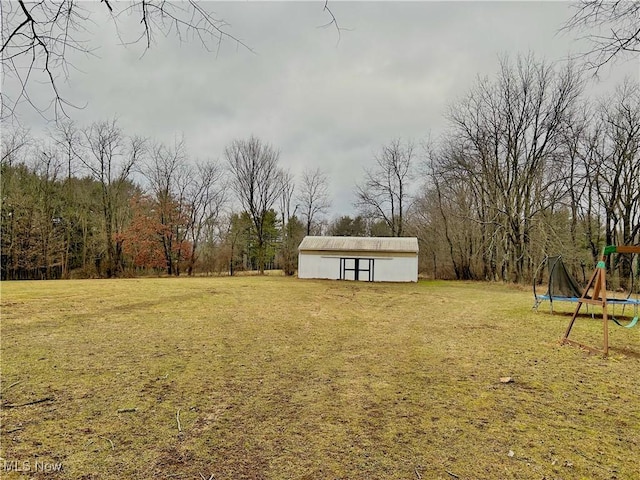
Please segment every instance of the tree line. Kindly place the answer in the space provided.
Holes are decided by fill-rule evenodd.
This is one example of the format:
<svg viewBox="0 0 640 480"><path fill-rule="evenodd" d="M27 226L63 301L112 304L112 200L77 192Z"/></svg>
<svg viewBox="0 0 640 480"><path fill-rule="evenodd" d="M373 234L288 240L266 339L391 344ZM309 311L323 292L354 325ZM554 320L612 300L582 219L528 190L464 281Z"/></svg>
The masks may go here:
<svg viewBox="0 0 640 480"><path fill-rule="evenodd" d="M456 278L497 280L517 282L529 281L541 259L548 253L562 254L575 268L582 263L595 264L603 244L640 244L640 88L637 82L628 81L602 99L584 98L582 75L570 64L557 68L527 55L512 62L505 58L495 79L479 79L465 97L452 105L448 113L449 129L442 139L428 147L426 169L430 184L418 198L415 211L422 219L420 236L434 240L423 242L434 259L446 255Z"/></svg>
<svg viewBox="0 0 640 480"><path fill-rule="evenodd" d="M502 58L495 77L479 78L464 97L450 104L446 114L447 128L440 137L416 144L410 140L394 139L381 147L364 173L364 179L355 186L355 205L363 215L354 219L343 217L333 224L349 234L417 236L420 242L420 271L433 277L501 281L521 283L532 280L546 255L561 254L578 278L596 265L604 245L636 245L640 243L640 84L630 79L602 98L590 98L584 95L585 78L573 63L551 65L531 54L514 59ZM638 277L640 262L632 269L632 260L621 255L610 268L618 272L622 283L627 285L632 272Z"/></svg>
<svg viewBox="0 0 640 480"><path fill-rule="evenodd" d="M1 171L2 193L2 279L93 277L114 277L154 272L172 275L234 271L245 269L283 268L289 275L295 272L297 246L304 233L315 233L328 206L327 176L320 170L306 170L295 198L292 176L278 166L279 151L256 137L232 142L224 151L225 161L189 159L184 139L177 138L171 145L125 134L115 120L94 123L82 129L70 122L62 123L44 140L34 140L26 130L3 131Z"/></svg>
<svg viewBox="0 0 640 480"><path fill-rule="evenodd" d="M529 282L545 254L562 254L575 272L596 262L603 244L640 244L640 86L630 80L600 100L584 96L585 79L571 64L551 65L530 55L503 59L494 77L479 78L465 96L450 104L447 114L448 128L439 138L417 143L409 139L393 139L380 146L354 187L355 217L341 216L329 221L328 175L320 169L307 169L298 181L280 166L278 149L256 136L233 141L223 149L223 160L192 160L181 137L168 144L125 134L114 120L98 122L84 128L63 121L46 139L37 141L20 129L2 131L2 279L133 275L151 271L171 275L279 268L292 275L297 265L297 246L304 235L417 236L421 244L421 272L434 277Z"/></svg>

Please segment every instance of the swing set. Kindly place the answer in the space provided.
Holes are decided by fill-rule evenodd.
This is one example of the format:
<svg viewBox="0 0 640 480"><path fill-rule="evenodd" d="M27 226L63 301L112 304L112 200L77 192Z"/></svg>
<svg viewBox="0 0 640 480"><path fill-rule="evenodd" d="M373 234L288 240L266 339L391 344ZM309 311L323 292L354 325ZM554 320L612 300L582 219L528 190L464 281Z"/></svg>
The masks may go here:
<svg viewBox="0 0 640 480"><path fill-rule="evenodd" d="M610 304L614 309L616 305L621 305L623 309L628 305L634 308L634 317L627 325L623 325L613 316L610 317L617 325L630 328L636 325L639 320L638 310L640 305L640 299L628 297L624 299L612 298L608 298L606 284L606 261L610 254L640 254L640 246L626 246L606 246L593 274L579 299L575 310L568 326L562 339L561 344L569 344L583 348L595 353L600 353L606 356L609 348L608 341L609 337L608 324L609 317L608 310ZM583 304L589 305L600 306L602 310L604 340L602 349L600 349L577 342L568 338Z"/></svg>

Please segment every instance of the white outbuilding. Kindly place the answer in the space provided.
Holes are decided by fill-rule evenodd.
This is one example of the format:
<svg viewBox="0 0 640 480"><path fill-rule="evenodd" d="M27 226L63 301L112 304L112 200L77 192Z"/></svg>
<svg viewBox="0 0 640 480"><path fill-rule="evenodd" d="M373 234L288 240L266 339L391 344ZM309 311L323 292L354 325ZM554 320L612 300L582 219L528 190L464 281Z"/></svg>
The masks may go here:
<svg viewBox="0 0 640 480"><path fill-rule="evenodd" d="M368 281L405 282L416 282L418 275L418 242L416 237L349 237L325 236L306 236L299 246L298 278L334 279Z"/></svg>

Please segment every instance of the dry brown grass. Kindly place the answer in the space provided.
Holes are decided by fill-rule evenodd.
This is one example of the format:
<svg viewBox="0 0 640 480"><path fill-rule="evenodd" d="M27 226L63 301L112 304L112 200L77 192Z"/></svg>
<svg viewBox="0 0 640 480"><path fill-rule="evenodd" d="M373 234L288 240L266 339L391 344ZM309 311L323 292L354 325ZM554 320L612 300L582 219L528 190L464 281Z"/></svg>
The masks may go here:
<svg viewBox="0 0 640 480"><path fill-rule="evenodd" d="M640 329L610 328L612 352L607 360L558 343L570 317L531 312L531 293L511 287L478 283L423 282L407 285L306 281L281 277L243 277L235 278L149 279L3 283L2 288L2 411L1 478L26 478L9 469L28 465L32 478L113 479L491 479L640 479L638 453L640 449ZM601 322L580 318L572 337L586 341L601 342ZM63 464L61 473L33 472L36 464ZM503 376L512 376L513 383L500 383Z"/></svg>

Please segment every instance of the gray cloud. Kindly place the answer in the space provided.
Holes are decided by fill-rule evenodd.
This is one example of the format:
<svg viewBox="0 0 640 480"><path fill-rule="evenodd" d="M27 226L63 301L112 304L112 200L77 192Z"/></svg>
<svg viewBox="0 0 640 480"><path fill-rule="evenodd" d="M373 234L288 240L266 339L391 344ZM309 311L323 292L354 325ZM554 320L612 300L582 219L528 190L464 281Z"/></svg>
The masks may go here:
<svg viewBox="0 0 640 480"><path fill-rule="evenodd" d="M227 38L217 53L204 50L194 41L181 44L174 38L157 37L154 47L144 54L140 44L123 48L100 4L87 4L86 9L94 11L94 44L99 45L98 58L77 56L70 59L77 69L63 93L77 104L89 103L84 110L70 112L79 125L117 116L124 130L170 143L177 133L185 135L191 156L201 158L222 158L224 149L232 140L255 135L281 149L281 163L297 175L306 167L321 167L330 173L335 215L353 213L353 187L379 147L395 137L422 139L446 130L445 112L448 105L471 88L477 77L496 74L499 54L531 53L550 61L562 61L587 47L574 41L572 36L557 33L570 14L568 3L472 2L334 2L330 4L343 29L339 41L335 28L317 28L330 20L323 10L324 2L211 3L204 4L230 24L229 31L255 50L251 52ZM626 75L637 75L637 68L629 62L606 72L602 83L591 85L592 91L604 92ZM24 109L24 121L36 130L42 127L41 119ZM123 36L136 24L133 16L122 27Z"/></svg>

